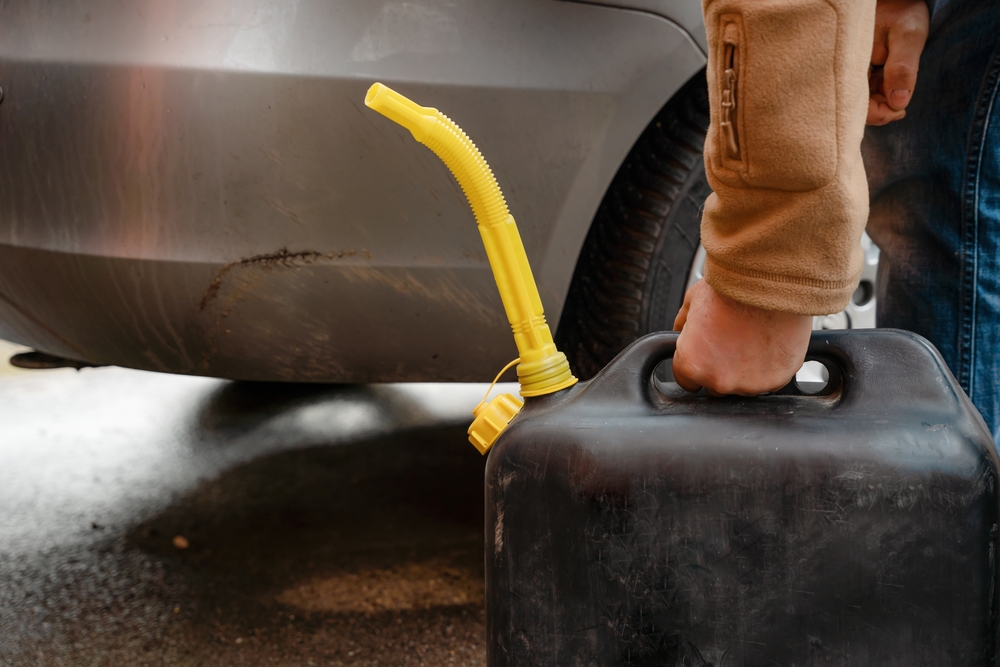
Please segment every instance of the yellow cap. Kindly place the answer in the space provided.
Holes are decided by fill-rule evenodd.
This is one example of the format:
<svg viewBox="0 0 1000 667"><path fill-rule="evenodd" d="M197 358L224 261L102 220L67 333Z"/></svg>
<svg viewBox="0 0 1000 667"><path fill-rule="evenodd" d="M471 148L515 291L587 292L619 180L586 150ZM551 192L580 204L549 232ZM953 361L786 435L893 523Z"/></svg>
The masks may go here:
<svg viewBox="0 0 1000 667"><path fill-rule="evenodd" d="M469 440L482 454L486 454L499 436L522 407L523 402L512 394L506 393L497 396L488 403L481 401L473 411L475 418L468 430Z"/></svg>
<svg viewBox="0 0 1000 667"><path fill-rule="evenodd" d="M366 105L408 129L416 140L430 148L445 164L455 177L466 196L474 213L519 353L518 377L523 397L542 396L572 386L578 379L572 375L565 355L557 349L545 318L541 301L514 218L510 214L502 193L488 164L469 137L449 118L435 109L421 106L380 83L374 83L365 97ZM500 423L491 412L499 397L478 412L473 429L484 415L490 414L489 424ZM520 401L489 441L486 450L520 408ZM473 444L485 452L474 439Z"/></svg>

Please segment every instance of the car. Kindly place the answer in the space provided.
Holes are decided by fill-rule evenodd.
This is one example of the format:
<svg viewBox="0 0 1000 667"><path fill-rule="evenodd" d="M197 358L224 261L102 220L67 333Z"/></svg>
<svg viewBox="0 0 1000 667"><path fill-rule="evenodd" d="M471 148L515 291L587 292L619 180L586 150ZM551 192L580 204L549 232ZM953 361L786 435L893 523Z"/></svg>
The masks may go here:
<svg viewBox="0 0 1000 667"><path fill-rule="evenodd" d="M487 380L517 353L466 198L439 160L395 125L364 107L365 90L381 80L422 104L439 108L467 131L491 164L519 226L556 339L580 377L590 377L632 340L647 332L670 328L688 283L699 276L699 211L708 192L701 152L709 117L704 72L707 45L697 0L605 0L595 3L555 0L207 0L202 2L17 0L4 6L0 45L0 337L73 362L255 381L347 382ZM873 326L876 249L869 244L869 265L850 310L817 320L817 326Z"/></svg>

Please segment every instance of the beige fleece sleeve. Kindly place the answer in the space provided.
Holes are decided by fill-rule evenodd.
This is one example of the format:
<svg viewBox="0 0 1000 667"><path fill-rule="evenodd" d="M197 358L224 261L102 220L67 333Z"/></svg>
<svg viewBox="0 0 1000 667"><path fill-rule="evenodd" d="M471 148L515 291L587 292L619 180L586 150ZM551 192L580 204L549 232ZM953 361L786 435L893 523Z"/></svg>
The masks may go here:
<svg viewBox="0 0 1000 667"><path fill-rule="evenodd" d="M711 122L705 146L705 166L713 193L706 202L702 222L702 240L707 253L705 278L714 289L740 302L772 310L807 315L827 314L844 309L857 285L863 260L859 241L868 216L868 190L860 149L868 101L867 73L873 40L875 0L702 0L709 43L708 74Z"/></svg>

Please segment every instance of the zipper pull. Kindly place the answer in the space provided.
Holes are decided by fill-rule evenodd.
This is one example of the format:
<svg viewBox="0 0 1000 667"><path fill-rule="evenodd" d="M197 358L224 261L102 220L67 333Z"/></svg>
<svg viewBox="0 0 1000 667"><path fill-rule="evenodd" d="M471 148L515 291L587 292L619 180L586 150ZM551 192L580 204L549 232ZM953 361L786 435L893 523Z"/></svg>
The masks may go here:
<svg viewBox="0 0 1000 667"><path fill-rule="evenodd" d="M727 156L732 159L740 159L740 151L736 131L734 114L737 102L737 77L735 67L736 48L734 44L726 44L726 54L727 68L724 72L724 85L721 104L722 110L721 128L725 137Z"/></svg>

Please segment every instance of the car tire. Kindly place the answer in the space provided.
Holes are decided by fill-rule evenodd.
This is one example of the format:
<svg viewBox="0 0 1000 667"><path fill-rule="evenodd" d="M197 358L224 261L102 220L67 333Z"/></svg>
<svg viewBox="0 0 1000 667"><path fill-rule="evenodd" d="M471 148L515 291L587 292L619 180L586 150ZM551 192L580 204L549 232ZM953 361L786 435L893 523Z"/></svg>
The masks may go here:
<svg viewBox="0 0 1000 667"><path fill-rule="evenodd" d="M700 240L700 218L705 199L711 192L705 174L702 152L709 121L709 106L704 72L691 79L663 108L643 132L615 176L597 212L581 252L557 330L556 343L566 353L575 374L582 379L589 379L639 336L655 331L670 330L682 302Z"/></svg>

